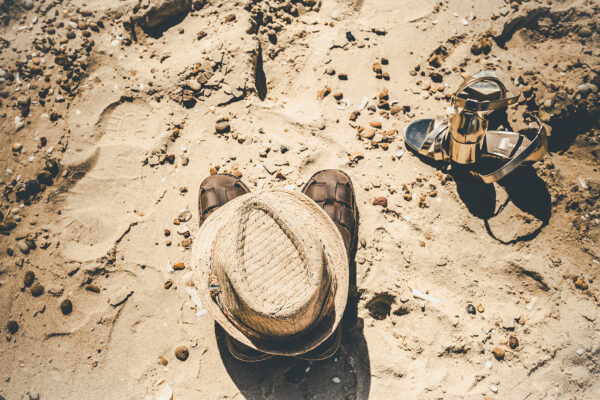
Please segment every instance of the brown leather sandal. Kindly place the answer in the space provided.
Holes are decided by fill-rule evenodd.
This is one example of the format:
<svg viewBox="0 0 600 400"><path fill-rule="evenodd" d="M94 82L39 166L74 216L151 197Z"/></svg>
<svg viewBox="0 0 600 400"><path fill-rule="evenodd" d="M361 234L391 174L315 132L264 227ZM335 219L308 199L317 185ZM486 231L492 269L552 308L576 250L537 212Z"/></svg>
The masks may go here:
<svg viewBox="0 0 600 400"><path fill-rule="evenodd" d="M333 221L341 234L350 259L356 248L358 233L358 208L356 204L355 194L352 183L348 175L342 171L338 170L324 170L316 173L309 180L302 191L306 195L322 207Z"/></svg>
<svg viewBox="0 0 600 400"><path fill-rule="evenodd" d="M216 174L208 177L202 182L200 186L198 202L199 210L199 224L201 225L208 217L212 213L219 207L240 196L250 192L249 188L238 178L232 175L226 174Z"/></svg>

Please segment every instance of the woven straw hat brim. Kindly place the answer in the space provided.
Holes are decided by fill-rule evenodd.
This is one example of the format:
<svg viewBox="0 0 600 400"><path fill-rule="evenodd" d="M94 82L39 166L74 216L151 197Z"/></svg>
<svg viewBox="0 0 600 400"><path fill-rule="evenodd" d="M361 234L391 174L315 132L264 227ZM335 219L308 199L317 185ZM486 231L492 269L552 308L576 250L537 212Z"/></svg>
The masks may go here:
<svg viewBox="0 0 600 400"><path fill-rule="evenodd" d="M206 308L218 324L231 336L248 347L267 353L290 356L302 354L315 348L333 334L340 322L346 305L348 293L349 268L347 255L341 234L333 222L321 207L304 194L292 191L278 190L280 191L266 191L256 194L246 194L235 199L216 209L201 226L194 239L191 262L195 285L201 295ZM306 223L308 228L316 234L323 244L329 254L330 270L337 282L337 287L331 312L307 334L302 336L301 340L289 340L265 338L260 340L249 338L243 333L231 322L212 298L208 288L210 265L211 250L218 233L231 219L236 211L243 202L248 200L250 196L264 196L279 201L283 209L292 209L300 206L311 216Z"/></svg>

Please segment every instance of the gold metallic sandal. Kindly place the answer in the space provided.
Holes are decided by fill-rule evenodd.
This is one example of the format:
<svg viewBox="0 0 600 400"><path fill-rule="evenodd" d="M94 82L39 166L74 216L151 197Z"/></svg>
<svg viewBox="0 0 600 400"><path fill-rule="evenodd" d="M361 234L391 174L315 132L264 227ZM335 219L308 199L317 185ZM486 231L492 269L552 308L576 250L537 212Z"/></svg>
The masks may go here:
<svg viewBox="0 0 600 400"><path fill-rule="evenodd" d="M537 132L531 137L523 133L493 130L488 130L488 121L483 117L488 113L514 104L518 101L520 94L518 89L502 71L485 70L466 78L457 91L453 99L453 104L458 111L448 117L439 116L432 119L420 119L409 124L405 129L404 133L406 144L420 155L439 161L453 162L466 165L475 164L483 157L492 157L508 161L498 169L488 174L478 174L484 182L489 183L500 180L524 163L539 161L547 151L547 137L545 129L536 117L529 114L525 115L526 122L537 124Z"/></svg>

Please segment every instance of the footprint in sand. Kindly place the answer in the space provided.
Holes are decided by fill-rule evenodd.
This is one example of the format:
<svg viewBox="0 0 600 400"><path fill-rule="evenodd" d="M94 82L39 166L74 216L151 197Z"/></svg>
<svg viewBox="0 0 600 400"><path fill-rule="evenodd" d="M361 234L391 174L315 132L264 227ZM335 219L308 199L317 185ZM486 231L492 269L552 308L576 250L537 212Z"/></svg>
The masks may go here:
<svg viewBox="0 0 600 400"><path fill-rule="evenodd" d="M142 99L122 100L107 106L97 118L93 133L87 135L83 132L73 135L69 153L65 157L68 166L70 156L73 161L70 168L81 171L85 174L62 195L60 207L63 217L59 222L59 229L64 238L62 252L68 258L82 261L98 259L106 254L135 218L133 214L134 210L144 210L154 199L145 182L142 167L142 163L148 152L160 145L160 134L165 131L164 126L165 122L159 111Z"/></svg>

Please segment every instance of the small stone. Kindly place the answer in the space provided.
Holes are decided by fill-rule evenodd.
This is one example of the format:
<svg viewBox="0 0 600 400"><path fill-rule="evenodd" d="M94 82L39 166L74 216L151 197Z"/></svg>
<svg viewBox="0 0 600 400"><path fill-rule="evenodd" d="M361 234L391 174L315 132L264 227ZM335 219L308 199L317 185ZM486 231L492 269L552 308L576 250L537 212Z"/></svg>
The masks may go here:
<svg viewBox="0 0 600 400"><path fill-rule="evenodd" d="M498 391L498 389L496 385L492 384L490 387L490 389L493 393L497 393Z"/></svg>
<svg viewBox="0 0 600 400"><path fill-rule="evenodd" d="M174 283L170 280L166 281L163 285L164 289L169 289L173 284Z"/></svg>
<svg viewBox="0 0 600 400"><path fill-rule="evenodd" d="M26 0L23 2L23 6L26 10L30 10L34 8L33 0Z"/></svg>
<svg viewBox="0 0 600 400"><path fill-rule="evenodd" d="M27 244L23 241L19 241L18 243L17 241L17 245L23 254L28 254L29 252L29 248Z"/></svg>
<svg viewBox="0 0 600 400"><path fill-rule="evenodd" d="M593 32L592 31L589 27L585 26L581 28L577 33L580 37L587 37L591 36Z"/></svg>
<svg viewBox="0 0 600 400"><path fill-rule="evenodd" d="M587 290L589 286L588 285L582 277L577 277L574 283L577 288L581 290Z"/></svg>
<svg viewBox="0 0 600 400"><path fill-rule="evenodd" d="M228 121L219 121L221 122L217 122L215 126L215 131L220 134L226 133L230 131L230 125Z"/></svg>
<svg viewBox="0 0 600 400"><path fill-rule="evenodd" d="M338 79L343 80L348 80L348 75L345 73L339 73L338 75Z"/></svg>
<svg viewBox="0 0 600 400"><path fill-rule="evenodd" d="M14 334L18 331L19 327L18 323L16 321L12 320L8 321L8 322L6 327L10 334Z"/></svg>
<svg viewBox="0 0 600 400"><path fill-rule="evenodd" d="M331 76L335 75L335 69L330 67L325 70L325 72L326 74Z"/></svg>
<svg viewBox="0 0 600 400"><path fill-rule="evenodd" d="M341 92L337 92L333 94L333 97L337 100L341 100L343 97L343 93Z"/></svg>
<svg viewBox="0 0 600 400"><path fill-rule="evenodd" d="M160 365L166 366L168 365L168 361L164 356L160 355L159 357L159 361L158 361Z"/></svg>
<svg viewBox="0 0 600 400"><path fill-rule="evenodd" d="M402 111L402 107L398 104L396 103L390 107L390 113L393 115L395 115L401 112Z"/></svg>
<svg viewBox="0 0 600 400"><path fill-rule="evenodd" d="M180 346L175 349L175 354L176 358L182 361L186 361L189 356L189 351L187 347L185 346Z"/></svg>
<svg viewBox="0 0 600 400"><path fill-rule="evenodd" d="M591 87L588 85L584 83L579 85L576 90L577 93L585 96L586 95L591 91Z"/></svg>
<svg viewBox="0 0 600 400"><path fill-rule="evenodd" d="M504 359L505 354L505 350L499 347L495 347L492 351L492 352L494 356L497 360L500 360Z"/></svg>
<svg viewBox="0 0 600 400"><path fill-rule="evenodd" d="M388 204L387 198L382 196L383 197L378 197L374 198L373 203L371 203L375 206L381 206L385 208L387 208Z"/></svg>
<svg viewBox="0 0 600 400"><path fill-rule="evenodd" d="M192 214L190 210L188 209L184 209L179 212L177 218L180 222L186 222L190 220L192 216Z"/></svg>
<svg viewBox="0 0 600 400"><path fill-rule="evenodd" d="M72 311L73 308L71 300L67 299L66 299L61 302L60 307L62 314L66 316L67 315L69 315Z"/></svg>
<svg viewBox="0 0 600 400"><path fill-rule="evenodd" d="M509 347L512 349L514 349L519 346L519 341L517 337L511 335L509 338Z"/></svg>
<svg viewBox="0 0 600 400"><path fill-rule="evenodd" d="M185 269L185 264L183 262L179 262L175 264L174 263L173 268L175 270L181 270Z"/></svg>
<svg viewBox="0 0 600 400"><path fill-rule="evenodd" d="M100 289L97 285L89 284L85 286L85 290L92 292L97 294L100 293Z"/></svg>
<svg viewBox="0 0 600 400"><path fill-rule="evenodd" d="M38 400L40 399L39 395L40 394L34 391L30 391L32 392L29 392L29 400Z"/></svg>
<svg viewBox="0 0 600 400"><path fill-rule="evenodd" d="M341 381L339 377L336 376L332 378L332 382L336 383L340 383Z"/></svg>
<svg viewBox="0 0 600 400"><path fill-rule="evenodd" d="M379 129L383 126L382 125L380 121L373 121L369 122L369 125L374 128Z"/></svg>
<svg viewBox="0 0 600 400"><path fill-rule="evenodd" d="M475 315L476 314L476 310L474 305L472 304L468 304L466 307L467 313Z"/></svg>
<svg viewBox="0 0 600 400"><path fill-rule="evenodd" d="M382 72L382 66L379 62L375 62L372 67L373 71L377 74L381 74Z"/></svg>
<svg viewBox="0 0 600 400"><path fill-rule="evenodd" d="M229 15L225 17L225 21L226 23L231 22L236 20L236 15L234 14L229 14Z"/></svg>
<svg viewBox="0 0 600 400"><path fill-rule="evenodd" d="M351 153L348 157L351 162L354 162L364 158L364 154L361 152L353 152L355 153Z"/></svg>
<svg viewBox="0 0 600 400"><path fill-rule="evenodd" d="M12 144L12 151L16 153L16 152L20 152L23 146L21 143L20 143L17 142Z"/></svg>
<svg viewBox="0 0 600 400"><path fill-rule="evenodd" d="M37 283L31 287L31 292L32 296L37 297L41 296L44 292L44 288L41 284Z"/></svg>
<svg viewBox="0 0 600 400"><path fill-rule="evenodd" d="M485 309L484 307L481 303L479 304L478 304L477 308L477 312L482 313L486 310Z"/></svg>
<svg viewBox="0 0 600 400"><path fill-rule="evenodd" d="M35 275L33 271L26 271L24 277L24 286L27 287L31 287L35 279Z"/></svg>

